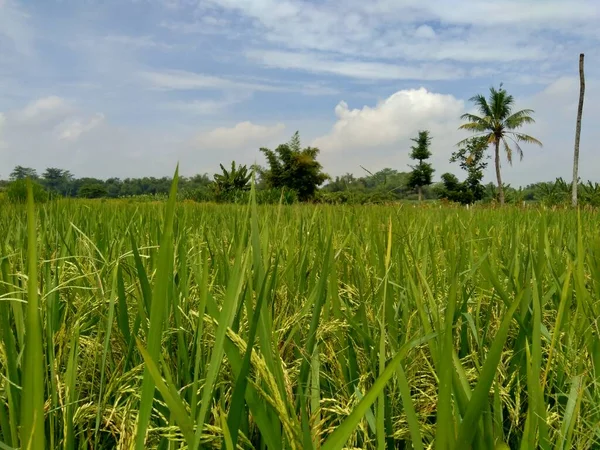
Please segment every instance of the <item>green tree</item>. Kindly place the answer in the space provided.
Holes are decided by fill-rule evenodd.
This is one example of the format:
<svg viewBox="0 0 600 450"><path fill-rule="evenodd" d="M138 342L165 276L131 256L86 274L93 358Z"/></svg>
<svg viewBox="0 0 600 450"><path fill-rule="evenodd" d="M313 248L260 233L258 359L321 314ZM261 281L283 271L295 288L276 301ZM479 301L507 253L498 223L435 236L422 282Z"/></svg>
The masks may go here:
<svg viewBox="0 0 600 450"><path fill-rule="evenodd" d="M288 143L279 145L274 151L263 147L259 150L265 154L269 168L262 174L268 186L272 188L286 188L297 191L299 201L305 201L313 198L319 186L329 178L327 174L323 173L321 164L316 159L320 150L314 147L301 148L299 133L297 131Z"/></svg>
<svg viewBox="0 0 600 450"><path fill-rule="evenodd" d="M460 182L454 174L450 173L445 173L441 175L442 184L442 188L439 194L440 198L444 198L453 202L457 202L463 204L468 204L473 202L473 198L472 193L468 190L465 182Z"/></svg>
<svg viewBox="0 0 600 450"><path fill-rule="evenodd" d="M47 168L42 175L42 183L49 191L57 193L64 195L68 192L69 188L69 183L73 181L73 176L70 171L57 168Z"/></svg>
<svg viewBox="0 0 600 450"><path fill-rule="evenodd" d="M231 170L227 171L221 163L220 167L223 173L214 175L214 181L218 193L229 194L227 193L238 191L245 191L250 189L250 182L252 174L248 170L247 166L243 165L236 166L235 160L231 162Z"/></svg>
<svg viewBox="0 0 600 450"><path fill-rule="evenodd" d="M32 168L24 167L19 165L14 168L9 177L11 181L19 180L29 178L33 180L39 179L36 170Z"/></svg>
<svg viewBox="0 0 600 450"><path fill-rule="evenodd" d="M85 184L80 187L78 194L79 197L92 199L93 198L99 198L108 196L108 192L104 184L98 183L92 183L88 184Z"/></svg>
<svg viewBox="0 0 600 450"><path fill-rule="evenodd" d="M424 162L432 155L429 149L431 142L431 137L429 131L419 131L417 138L410 139L417 144L411 147L411 151L410 158L419 162L414 166L409 166L413 169L408 180L408 186L413 189L417 189L419 201L422 200L423 193L422 188L431 184L434 171L431 164Z"/></svg>
<svg viewBox="0 0 600 450"><path fill-rule="evenodd" d="M474 137L468 139L461 145L457 151L453 152L449 162L458 162L461 168L467 172L467 177L465 181L465 187L472 195L472 201L477 201L483 199L484 195L484 187L481 182L483 178L483 172L488 165L485 153L488 147L488 143L486 136Z"/></svg>
<svg viewBox="0 0 600 450"><path fill-rule="evenodd" d="M523 151L519 144L524 142L542 146L541 142L532 136L516 131L526 124L531 124L535 122L532 116L534 111L530 109L524 109L513 113L514 101L513 96L508 94L501 84L498 90L491 86L488 100L482 95L476 95L469 100L474 103L480 114L478 115L468 113L461 116L461 119L468 121L459 128L474 132L478 136L486 138L489 145L493 145L494 149L498 196L501 205L505 204L505 198L501 175L500 154L500 145L503 145L509 164L512 164L513 150L523 159ZM508 140L512 141L514 148L510 146ZM459 145L469 140L465 138Z"/></svg>

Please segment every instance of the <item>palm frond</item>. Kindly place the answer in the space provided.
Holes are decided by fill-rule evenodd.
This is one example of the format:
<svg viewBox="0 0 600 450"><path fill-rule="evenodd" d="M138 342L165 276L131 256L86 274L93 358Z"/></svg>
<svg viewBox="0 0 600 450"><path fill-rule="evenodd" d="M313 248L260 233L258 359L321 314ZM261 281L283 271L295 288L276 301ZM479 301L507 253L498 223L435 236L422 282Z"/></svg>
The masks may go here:
<svg viewBox="0 0 600 450"><path fill-rule="evenodd" d="M505 119L505 124L508 129L514 129L519 128L525 124L531 124L536 122L531 115L534 111L530 109L525 109L514 113Z"/></svg>
<svg viewBox="0 0 600 450"><path fill-rule="evenodd" d="M515 147L520 158L520 160L522 160L524 156L523 150L517 141L511 135L507 134L506 137L508 137L515 145Z"/></svg>
<svg viewBox="0 0 600 450"><path fill-rule="evenodd" d="M468 120L472 122L487 122L488 117L487 116L483 116L483 117L475 115L475 114L466 113L461 116L461 120Z"/></svg>
<svg viewBox="0 0 600 450"><path fill-rule="evenodd" d="M470 101L474 103L479 111L483 114L484 117L490 117L493 115L487 100L483 95L479 94L476 95L470 98Z"/></svg>
<svg viewBox="0 0 600 450"><path fill-rule="evenodd" d="M458 128L461 129L476 132L478 132L482 133L486 131L490 131L490 128L484 124L477 122L470 122L462 125Z"/></svg>
<svg viewBox="0 0 600 450"><path fill-rule="evenodd" d="M474 135L460 141L455 145L457 146L461 146L465 145L472 139L478 137L484 137L484 136L488 138L488 144L490 144L493 142L494 136L493 134L479 133Z"/></svg>
<svg viewBox="0 0 600 450"><path fill-rule="evenodd" d="M529 135L521 133L513 132L509 132L506 134L512 135L516 141L521 142L538 145L538 146L543 147L543 146L542 142L535 138Z"/></svg>
<svg viewBox="0 0 600 450"><path fill-rule="evenodd" d="M509 164L512 166L512 153L513 151L508 144L506 140L507 139L502 139L502 140Z"/></svg>
<svg viewBox="0 0 600 450"><path fill-rule="evenodd" d="M495 119L496 122L503 122L507 117L511 115L512 107L514 103L514 99L512 95L510 95L501 87L497 90L491 86L490 91L490 98L489 100L490 108L492 112L491 116Z"/></svg>

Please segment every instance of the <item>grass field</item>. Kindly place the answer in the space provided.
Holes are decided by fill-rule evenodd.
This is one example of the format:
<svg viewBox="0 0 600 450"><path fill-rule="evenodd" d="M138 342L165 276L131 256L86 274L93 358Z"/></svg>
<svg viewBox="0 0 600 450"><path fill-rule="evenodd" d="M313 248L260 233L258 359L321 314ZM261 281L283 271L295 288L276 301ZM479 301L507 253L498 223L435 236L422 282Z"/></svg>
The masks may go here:
<svg viewBox="0 0 600 450"><path fill-rule="evenodd" d="M396 206L309 206L255 207L75 200L25 206L2 205L0 222L0 448L105 449L153 448L336 449L348 448L525 449L600 449L600 342L597 319L600 315L600 213L566 211L461 209Z"/></svg>

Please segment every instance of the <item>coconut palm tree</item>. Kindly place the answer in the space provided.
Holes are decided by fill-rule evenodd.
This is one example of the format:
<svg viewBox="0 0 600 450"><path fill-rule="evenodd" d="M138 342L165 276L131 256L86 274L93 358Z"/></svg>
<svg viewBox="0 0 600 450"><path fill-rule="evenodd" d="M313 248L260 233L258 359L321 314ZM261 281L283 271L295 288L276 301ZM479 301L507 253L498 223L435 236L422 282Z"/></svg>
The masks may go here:
<svg viewBox="0 0 600 450"><path fill-rule="evenodd" d="M541 142L535 138L517 131L525 124L531 124L535 122L532 116L534 111L530 109L524 109L513 113L514 98L506 92L501 83L499 89L491 87L488 100L482 95L476 95L470 99L475 105L481 115L477 115L468 113L461 116L461 119L468 121L459 128L473 132L478 136L486 136L489 145L493 145L495 156L495 167L496 171L498 196L502 206L505 200L500 169L500 146L503 145L508 161L511 165L514 150L523 159L523 152L519 143L530 143L542 146ZM469 139L465 139L457 145L463 145Z"/></svg>

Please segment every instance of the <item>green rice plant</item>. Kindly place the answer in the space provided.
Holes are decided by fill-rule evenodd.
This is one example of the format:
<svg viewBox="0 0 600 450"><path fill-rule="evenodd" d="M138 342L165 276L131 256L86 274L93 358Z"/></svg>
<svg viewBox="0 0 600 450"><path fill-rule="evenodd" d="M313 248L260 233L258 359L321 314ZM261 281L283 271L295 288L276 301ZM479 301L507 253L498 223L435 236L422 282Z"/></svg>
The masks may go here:
<svg viewBox="0 0 600 450"><path fill-rule="evenodd" d="M152 202L55 199L45 203L4 204L0 213L0 448L102 449L106 448L373 449L409 448L480 449L587 449L600 447L600 344L597 318L600 312L600 238L597 232L599 212L508 208L499 210L389 205L261 205L253 189L243 205L177 203L177 173L168 199Z"/></svg>

